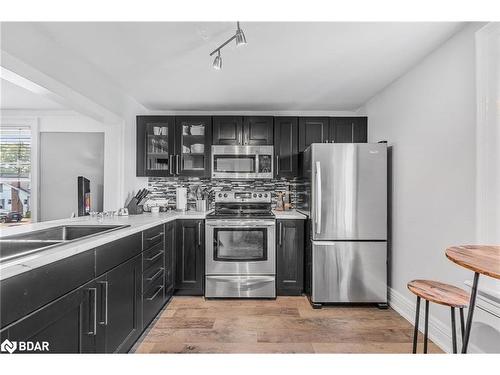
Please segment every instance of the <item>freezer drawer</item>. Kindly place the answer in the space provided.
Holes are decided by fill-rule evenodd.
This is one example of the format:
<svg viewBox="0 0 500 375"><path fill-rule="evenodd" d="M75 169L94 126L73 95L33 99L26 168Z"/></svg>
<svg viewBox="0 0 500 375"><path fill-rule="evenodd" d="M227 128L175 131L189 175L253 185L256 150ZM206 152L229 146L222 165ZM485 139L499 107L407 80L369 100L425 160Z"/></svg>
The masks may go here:
<svg viewBox="0 0 500 375"><path fill-rule="evenodd" d="M205 297L210 298L276 298L275 275L245 276L237 276L222 275L218 276L206 276L205 293Z"/></svg>
<svg viewBox="0 0 500 375"><path fill-rule="evenodd" d="M315 303L387 303L387 242L348 242L312 241L312 287L311 300Z"/></svg>

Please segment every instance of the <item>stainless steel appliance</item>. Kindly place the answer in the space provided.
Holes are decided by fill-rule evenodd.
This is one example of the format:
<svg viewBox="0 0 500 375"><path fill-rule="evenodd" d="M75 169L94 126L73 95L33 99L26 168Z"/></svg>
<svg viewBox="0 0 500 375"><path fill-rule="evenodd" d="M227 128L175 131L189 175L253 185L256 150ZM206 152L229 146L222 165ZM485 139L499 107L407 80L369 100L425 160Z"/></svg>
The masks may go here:
<svg viewBox="0 0 500 375"><path fill-rule="evenodd" d="M271 209L271 193L254 191L223 191L215 194L215 211L207 216L206 223L206 272L205 297L212 298L276 298L275 275L276 271L275 234L275 219Z"/></svg>
<svg viewBox="0 0 500 375"><path fill-rule="evenodd" d="M242 178L251 179L269 179L273 178L274 168L273 164L274 156L274 146L230 146L216 145L212 147L212 178L231 178L238 179Z"/></svg>
<svg viewBox="0 0 500 375"><path fill-rule="evenodd" d="M308 246L306 261L307 289L312 305L318 307L325 303L360 303L365 302L387 304L387 144L313 144L304 151L304 170L305 184L304 199L299 208L309 214L311 242Z"/></svg>

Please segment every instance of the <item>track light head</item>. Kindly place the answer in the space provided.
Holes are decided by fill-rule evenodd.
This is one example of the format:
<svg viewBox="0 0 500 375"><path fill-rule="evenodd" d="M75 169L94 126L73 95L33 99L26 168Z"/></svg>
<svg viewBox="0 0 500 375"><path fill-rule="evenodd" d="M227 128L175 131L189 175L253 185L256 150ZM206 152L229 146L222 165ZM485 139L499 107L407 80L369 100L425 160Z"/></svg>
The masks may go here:
<svg viewBox="0 0 500 375"><path fill-rule="evenodd" d="M239 24L239 22L237 22L237 29L235 37L236 39L236 46L238 47L243 46L247 44L246 38L242 29L240 29Z"/></svg>
<svg viewBox="0 0 500 375"><path fill-rule="evenodd" d="M213 64L213 68L217 70L221 70L222 68L222 59L220 54L220 50L219 49L218 54L215 58Z"/></svg>

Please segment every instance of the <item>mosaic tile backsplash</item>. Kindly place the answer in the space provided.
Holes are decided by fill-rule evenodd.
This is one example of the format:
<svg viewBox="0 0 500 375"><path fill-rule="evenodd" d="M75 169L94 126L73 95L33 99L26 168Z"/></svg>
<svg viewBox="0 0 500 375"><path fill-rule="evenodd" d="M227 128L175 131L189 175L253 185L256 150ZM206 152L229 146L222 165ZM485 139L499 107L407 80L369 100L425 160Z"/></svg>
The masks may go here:
<svg viewBox="0 0 500 375"><path fill-rule="evenodd" d="M195 208L196 192L198 188L209 192L209 200L210 208L213 208L213 198L216 192L220 191L237 190L245 191L248 190L256 190L272 192L272 203L273 209L276 205L277 192L288 192L289 201L291 202L293 207L296 207L297 199L297 185L300 183L298 179L284 179L286 178L267 180L216 180L200 178L158 177L150 177L148 180L148 188L151 192L148 202L146 202L145 209L148 210L148 206L156 205L163 207L175 208L177 187L184 187L188 188L188 209Z"/></svg>

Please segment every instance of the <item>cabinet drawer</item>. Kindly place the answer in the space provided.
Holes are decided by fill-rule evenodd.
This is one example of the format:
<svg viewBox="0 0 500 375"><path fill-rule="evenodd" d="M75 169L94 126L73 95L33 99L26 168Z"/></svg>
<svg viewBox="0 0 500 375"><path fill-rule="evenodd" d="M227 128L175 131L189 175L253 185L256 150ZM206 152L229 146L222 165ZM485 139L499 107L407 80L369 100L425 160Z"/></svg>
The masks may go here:
<svg viewBox="0 0 500 375"><path fill-rule="evenodd" d="M144 293L147 293L153 285L159 283L160 281L163 282L165 273L164 267L162 262L160 261L143 273L143 289Z"/></svg>
<svg viewBox="0 0 500 375"><path fill-rule="evenodd" d="M165 243L161 242L159 243L153 247L143 252L143 270L146 270L153 266L158 260L161 260L163 264L164 252L164 244Z"/></svg>
<svg viewBox="0 0 500 375"><path fill-rule="evenodd" d="M146 326L150 323L163 306L164 302L164 289L163 280L156 282L148 291L144 293L143 300L143 325Z"/></svg>
<svg viewBox="0 0 500 375"><path fill-rule="evenodd" d="M163 225L160 225L153 228L148 229L143 232L143 249L144 251L156 245L160 242L162 242L164 238Z"/></svg>

